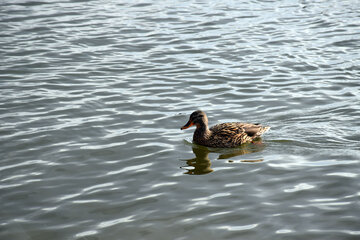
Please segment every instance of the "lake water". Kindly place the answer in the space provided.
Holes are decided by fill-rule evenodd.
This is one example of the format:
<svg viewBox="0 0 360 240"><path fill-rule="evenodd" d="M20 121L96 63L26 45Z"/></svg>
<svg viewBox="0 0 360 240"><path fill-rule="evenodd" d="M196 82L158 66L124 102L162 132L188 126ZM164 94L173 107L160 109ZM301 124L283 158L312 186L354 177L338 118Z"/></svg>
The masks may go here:
<svg viewBox="0 0 360 240"><path fill-rule="evenodd" d="M257 240L280 239L360 239L360 1L230 1L132 1L2 0L0 4L0 76L1 80L0 121L0 240L29 240L176 239L252 239ZM234 149L210 149L192 144L193 128L181 131L190 114L199 108L207 113L211 125L229 121L252 122L272 126L261 141Z"/></svg>

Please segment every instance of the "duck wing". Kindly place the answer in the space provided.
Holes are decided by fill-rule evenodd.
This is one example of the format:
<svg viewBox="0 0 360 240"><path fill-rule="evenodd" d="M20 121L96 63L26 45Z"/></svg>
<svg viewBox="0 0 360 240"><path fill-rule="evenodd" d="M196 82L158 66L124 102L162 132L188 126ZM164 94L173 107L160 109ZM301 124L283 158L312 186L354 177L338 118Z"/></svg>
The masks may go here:
<svg viewBox="0 0 360 240"><path fill-rule="evenodd" d="M210 140L213 144L218 146L221 147L235 147L240 145L245 142L253 140L252 139L252 138L248 136L245 129L243 125L238 123L222 123L224 124L219 124L214 126L210 128L211 134L211 140Z"/></svg>
<svg viewBox="0 0 360 240"><path fill-rule="evenodd" d="M258 137L269 129L269 127L265 127L258 124L244 123L235 122L231 123L225 123L216 125L210 128L212 141L219 145L226 147L232 147L237 146L246 142L252 141L254 139Z"/></svg>
<svg viewBox="0 0 360 240"><path fill-rule="evenodd" d="M240 134L245 132L245 129L243 128L243 124L237 123L223 123L214 126L210 128L210 131L215 135L233 135Z"/></svg>

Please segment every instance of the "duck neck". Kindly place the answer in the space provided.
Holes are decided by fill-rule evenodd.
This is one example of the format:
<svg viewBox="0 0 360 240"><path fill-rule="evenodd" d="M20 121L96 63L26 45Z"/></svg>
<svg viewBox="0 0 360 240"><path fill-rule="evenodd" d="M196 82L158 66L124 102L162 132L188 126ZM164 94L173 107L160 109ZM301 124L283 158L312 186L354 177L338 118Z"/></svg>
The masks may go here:
<svg viewBox="0 0 360 240"><path fill-rule="evenodd" d="M195 138L198 139L207 139L210 135L211 133L209 129L207 124L206 123L202 123L198 125L197 126L197 127L194 133L194 140Z"/></svg>

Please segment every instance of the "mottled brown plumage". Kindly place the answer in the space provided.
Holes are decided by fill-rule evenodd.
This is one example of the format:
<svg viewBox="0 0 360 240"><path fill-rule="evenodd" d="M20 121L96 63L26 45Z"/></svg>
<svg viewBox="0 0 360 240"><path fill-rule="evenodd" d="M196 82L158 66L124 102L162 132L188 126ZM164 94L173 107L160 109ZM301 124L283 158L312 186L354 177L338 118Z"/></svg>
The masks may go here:
<svg viewBox="0 0 360 240"><path fill-rule="evenodd" d="M193 141L197 144L209 147L224 148L229 148L236 147L244 143L253 141L255 139L261 136L262 134L270 129L270 127L262 126L258 124L244 123L235 122L218 124L210 128L208 126L208 120L206 114L202 111L199 110L192 113L189 120L180 130L186 129L194 125L197 126L193 136Z"/></svg>

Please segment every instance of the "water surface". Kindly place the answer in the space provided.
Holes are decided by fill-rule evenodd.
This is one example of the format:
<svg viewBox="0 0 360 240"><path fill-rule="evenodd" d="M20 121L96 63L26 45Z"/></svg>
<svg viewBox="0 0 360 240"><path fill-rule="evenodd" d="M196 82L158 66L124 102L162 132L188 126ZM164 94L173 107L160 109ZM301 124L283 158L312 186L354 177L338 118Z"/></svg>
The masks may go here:
<svg viewBox="0 0 360 240"><path fill-rule="evenodd" d="M3 0L0 4L0 94L0 154L0 239L30 239L237 239L359 239L360 208L359 204L360 144L360 6L357 1L145 1L49 1ZM258 122L272 127L261 142L245 145L235 149L208 149L191 143L193 129L179 131L196 108L206 111L211 125L228 121Z"/></svg>

